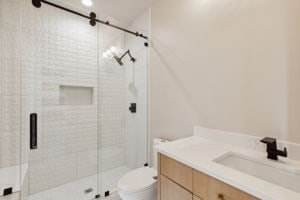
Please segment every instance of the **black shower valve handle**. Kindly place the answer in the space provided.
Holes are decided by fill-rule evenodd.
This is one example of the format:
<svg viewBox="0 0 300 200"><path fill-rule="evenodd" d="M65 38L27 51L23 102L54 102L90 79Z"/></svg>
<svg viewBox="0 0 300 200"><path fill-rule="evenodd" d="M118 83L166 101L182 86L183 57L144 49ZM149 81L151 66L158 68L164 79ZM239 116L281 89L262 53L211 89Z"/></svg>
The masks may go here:
<svg viewBox="0 0 300 200"><path fill-rule="evenodd" d="M136 103L131 103L129 109L130 112L132 113L136 113L137 109L136 107Z"/></svg>

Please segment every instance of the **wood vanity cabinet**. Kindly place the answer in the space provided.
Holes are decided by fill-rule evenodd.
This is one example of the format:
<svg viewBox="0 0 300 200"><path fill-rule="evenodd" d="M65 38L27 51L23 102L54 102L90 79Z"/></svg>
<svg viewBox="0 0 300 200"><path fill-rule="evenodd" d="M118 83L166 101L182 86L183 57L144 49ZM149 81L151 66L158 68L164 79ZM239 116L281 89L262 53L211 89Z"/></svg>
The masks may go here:
<svg viewBox="0 0 300 200"><path fill-rule="evenodd" d="M193 200L193 196L192 193L187 190L183 188L179 185L175 183L166 177L162 175L161 178L161 199L166 200Z"/></svg>
<svg viewBox="0 0 300 200"><path fill-rule="evenodd" d="M158 180L159 184L158 191L158 200L258 200L258 199L240 190L222 182L203 173L193 169L183 164L164 155L160 154L158 156Z"/></svg>

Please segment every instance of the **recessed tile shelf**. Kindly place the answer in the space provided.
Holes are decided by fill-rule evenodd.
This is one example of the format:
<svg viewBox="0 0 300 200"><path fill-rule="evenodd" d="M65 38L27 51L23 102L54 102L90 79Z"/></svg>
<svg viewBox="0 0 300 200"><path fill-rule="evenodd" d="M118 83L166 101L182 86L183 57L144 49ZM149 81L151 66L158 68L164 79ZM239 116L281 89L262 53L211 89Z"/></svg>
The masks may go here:
<svg viewBox="0 0 300 200"><path fill-rule="evenodd" d="M93 87L75 86L67 86L61 85L60 87L59 85L60 101L60 105L92 105L93 103Z"/></svg>

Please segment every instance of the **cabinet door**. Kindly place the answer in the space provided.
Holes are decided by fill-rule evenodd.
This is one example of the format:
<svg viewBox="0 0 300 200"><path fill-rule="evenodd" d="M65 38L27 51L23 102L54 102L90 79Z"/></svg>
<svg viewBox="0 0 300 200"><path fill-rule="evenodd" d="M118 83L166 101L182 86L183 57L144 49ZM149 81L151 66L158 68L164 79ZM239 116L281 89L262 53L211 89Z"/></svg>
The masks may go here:
<svg viewBox="0 0 300 200"><path fill-rule="evenodd" d="M166 156L162 155L160 157L161 160L160 161L161 167L160 165L161 174L162 174L170 179L188 190L192 192L193 184L193 169L181 163Z"/></svg>
<svg viewBox="0 0 300 200"><path fill-rule="evenodd" d="M199 197L200 197L204 200L208 200L208 187L209 179L210 177L205 174L202 173L195 170L193 170L193 193Z"/></svg>
<svg viewBox="0 0 300 200"><path fill-rule="evenodd" d="M166 176L161 175L160 179L161 183L161 200L193 200L193 196L192 193L182 187L165 177Z"/></svg>

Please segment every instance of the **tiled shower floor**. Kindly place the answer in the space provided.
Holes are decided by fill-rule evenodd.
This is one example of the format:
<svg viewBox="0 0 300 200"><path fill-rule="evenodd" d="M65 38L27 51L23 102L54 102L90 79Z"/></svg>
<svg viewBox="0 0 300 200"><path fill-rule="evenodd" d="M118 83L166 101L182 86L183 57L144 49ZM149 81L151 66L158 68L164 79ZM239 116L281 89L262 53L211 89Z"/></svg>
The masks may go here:
<svg viewBox="0 0 300 200"><path fill-rule="evenodd" d="M117 182L121 176L130 171L130 169L126 166L123 166L116 168L103 172L100 176L95 175L79 180L62 185L30 196L27 200L90 200L94 199L97 190L98 180L101 185L100 191L101 189L101 194L108 190L112 193L117 192L116 188ZM115 200L119 199L116 193L110 197L106 199L110 200ZM84 190L88 189L93 188L93 192L89 193L90 194L85 194Z"/></svg>

